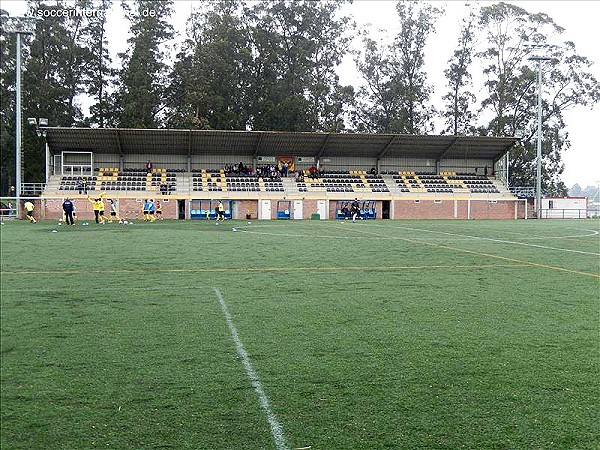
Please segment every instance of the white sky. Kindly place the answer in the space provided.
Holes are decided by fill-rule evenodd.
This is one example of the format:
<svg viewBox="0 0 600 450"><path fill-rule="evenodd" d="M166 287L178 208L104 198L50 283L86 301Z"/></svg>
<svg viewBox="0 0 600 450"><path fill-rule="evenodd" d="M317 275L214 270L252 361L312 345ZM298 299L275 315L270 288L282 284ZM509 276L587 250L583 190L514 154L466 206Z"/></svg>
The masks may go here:
<svg viewBox="0 0 600 450"><path fill-rule="evenodd" d="M543 12L549 15L557 24L565 29L560 41L571 40L575 43L578 53L593 61L592 73L600 81L600 28L597 21L600 16L600 1L509 1L532 13ZM600 104L593 109L578 107L564 113L572 148L562 153L565 168L562 178L568 188L577 183L584 187L600 182L600 146L595 136L600 120ZM433 103L439 107L445 90L445 80L443 72L456 45L460 21L465 14L464 1L435 2L437 6L444 7L446 12L437 22L435 31L428 40L426 71L429 77L428 82L434 85ZM344 7L354 18L361 31L371 25L373 29L385 29L392 37L400 26L395 9L396 1L377 1L355 0L353 4ZM125 50L127 37L118 31L128 29L128 24L122 17L119 0L114 0L113 9L108 17L109 43L112 55ZM173 45L185 36L185 22L193 6L200 5L201 2L176 0L174 4L175 12L172 23L178 36ZM347 57L340 67L339 74L341 84L351 84L356 87L363 83L356 71L352 57ZM27 12L25 0L1 0L1 7L13 15L23 15ZM358 38L354 45L360 45ZM473 78L477 76L474 67Z"/></svg>

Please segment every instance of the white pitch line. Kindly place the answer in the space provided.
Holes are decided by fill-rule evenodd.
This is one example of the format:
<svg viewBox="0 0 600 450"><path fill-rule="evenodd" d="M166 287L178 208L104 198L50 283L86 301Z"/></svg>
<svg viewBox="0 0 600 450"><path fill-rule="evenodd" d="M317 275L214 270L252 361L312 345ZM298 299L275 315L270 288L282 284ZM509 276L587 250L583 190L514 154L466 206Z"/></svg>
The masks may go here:
<svg viewBox="0 0 600 450"><path fill-rule="evenodd" d="M236 347L237 353L242 360L246 373L260 400L260 404L267 416L268 421L270 425L272 436L278 450L288 450L282 427L272 410L267 396L262 386L259 378L252 366L250 359L240 339L227 306L221 293L217 287L212 287L217 297Z"/></svg>
<svg viewBox="0 0 600 450"><path fill-rule="evenodd" d="M407 230L426 232L446 235L453 236L466 237L471 239L480 240L484 240L494 242L516 245L539 248L559 251L582 254L597 256L600 256L600 253L582 251L578 250L559 248L535 244L522 242L499 239L454 233L409 227L403 226L398 227L393 228L409 229Z"/></svg>

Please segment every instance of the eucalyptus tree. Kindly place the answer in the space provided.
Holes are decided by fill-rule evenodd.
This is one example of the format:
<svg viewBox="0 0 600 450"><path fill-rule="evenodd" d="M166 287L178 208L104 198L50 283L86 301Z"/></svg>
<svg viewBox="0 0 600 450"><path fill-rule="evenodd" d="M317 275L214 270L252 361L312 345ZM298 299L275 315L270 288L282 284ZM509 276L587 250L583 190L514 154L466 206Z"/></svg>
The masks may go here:
<svg viewBox="0 0 600 450"><path fill-rule="evenodd" d="M474 109L476 102L476 95L468 89L473 86L471 71L471 65L476 44L475 23L476 19L475 12L471 10L469 16L462 20L457 48L448 62L450 66L444 71L447 81L448 92L443 97L445 104L445 109L441 112L446 124L445 132L455 135L462 134L473 134L475 129L475 114Z"/></svg>
<svg viewBox="0 0 600 450"><path fill-rule="evenodd" d="M188 36L175 62L168 91L167 126L221 129L246 129L249 119L249 107L250 73L252 65L252 50L250 46L250 34L241 2L231 1L222 1L200 4L187 21Z"/></svg>
<svg viewBox="0 0 600 450"><path fill-rule="evenodd" d="M364 38L364 51L361 58L357 59L357 67L367 84L361 88L353 121L357 129L361 131L419 134L426 133L432 129L433 108L429 103L433 87L427 83L427 76L424 67L425 46L428 36L434 31L436 20L443 11L431 4L410 0L400 0L396 8L401 29L391 44L378 43L370 37Z"/></svg>
<svg viewBox="0 0 600 450"><path fill-rule="evenodd" d="M339 14L346 0L312 1L278 1L262 1L246 11L252 23L253 73L251 97L252 114L251 118L251 128L299 131L341 131L344 127L344 116L352 100L353 92L351 87L340 85L336 69L348 51L351 38L348 32L354 27L349 17Z"/></svg>
<svg viewBox="0 0 600 450"><path fill-rule="evenodd" d="M88 18L84 15L64 15L55 12L68 9L69 5L61 1L47 4L39 0L26 2L29 10L46 12L35 24L34 34L25 38L22 47L22 117L47 117L51 126L71 126L79 123L84 115L78 97L85 92L84 72L88 61L88 54L81 44L82 31L86 25ZM3 29L2 66L2 156L3 172L14 173L14 149L9 148L14 144L14 97L15 89L14 70L15 66L14 37L5 34ZM41 182L45 180L43 141L37 136L34 128L23 126L22 145L23 182ZM74 7L84 7L89 2L83 0L75 2Z"/></svg>
<svg viewBox="0 0 600 450"><path fill-rule="evenodd" d="M558 40L563 30L545 13L531 13L515 5L500 3L481 8L479 20L480 33L489 46L477 54L484 66L486 96L481 105L482 115L491 114L491 119L486 126L479 128L482 134L494 136L514 136L519 129L523 132L522 145L510 153L511 176L510 184L533 185L537 126L537 116L536 65L527 59L543 50L550 60L543 65L544 76L543 85L543 189L547 194L566 195L566 188L559 178L564 168L560 154L571 145L565 132L564 111L578 105L592 106L600 101L600 86L589 70L592 62L584 56L578 55L574 43L567 41L560 44Z"/></svg>
<svg viewBox="0 0 600 450"><path fill-rule="evenodd" d="M112 0L98 0L88 5L94 14L89 17L86 25L82 31L82 45L88 53L88 61L84 72L86 93L94 102L89 109L89 114L84 121L86 125L103 127L109 124L107 120L111 115L111 106L109 102L110 91L117 71L111 67L112 60L109 53L108 42L107 17L112 5Z"/></svg>
<svg viewBox="0 0 600 450"><path fill-rule="evenodd" d="M130 36L127 40L128 48L124 53L118 54L122 62L122 68L119 72L116 91L112 99L112 109L115 116L113 122L121 127L144 128L156 128L163 124L161 113L165 108L167 78L168 70L166 44L173 36L173 29L169 21L173 8L173 2L169 0L133 0L131 1L122 1L121 5L127 19L130 23Z"/></svg>

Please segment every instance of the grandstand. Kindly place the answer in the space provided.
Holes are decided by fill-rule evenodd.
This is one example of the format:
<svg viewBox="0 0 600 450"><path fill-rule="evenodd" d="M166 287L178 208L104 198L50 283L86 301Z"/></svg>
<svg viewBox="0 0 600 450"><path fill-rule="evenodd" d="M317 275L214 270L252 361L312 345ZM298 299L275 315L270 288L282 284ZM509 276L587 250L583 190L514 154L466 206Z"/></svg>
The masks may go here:
<svg viewBox="0 0 600 450"><path fill-rule="evenodd" d="M47 128L47 182L40 205L43 217L53 218L61 213L57 205L66 196L73 198L81 216L92 215L86 197L103 193L117 200L124 216L139 210L142 199L153 197L164 199L163 209L165 218L177 219L204 218L192 205L203 201L228 200L230 218L282 219L281 202L290 202L291 219L332 219L340 216L339 203L356 198L369 204L374 214L363 213L364 218L391 219L418 218L524 218L528 215L526 203L508 190L505 183L501 160L517 139L456 136L420 136L389 134L304 133L251 131L106 129L62 128ZM290 173L284 174L276 169L285 161ZM144 166L147 160L154 162L151 171Z"/></svg>

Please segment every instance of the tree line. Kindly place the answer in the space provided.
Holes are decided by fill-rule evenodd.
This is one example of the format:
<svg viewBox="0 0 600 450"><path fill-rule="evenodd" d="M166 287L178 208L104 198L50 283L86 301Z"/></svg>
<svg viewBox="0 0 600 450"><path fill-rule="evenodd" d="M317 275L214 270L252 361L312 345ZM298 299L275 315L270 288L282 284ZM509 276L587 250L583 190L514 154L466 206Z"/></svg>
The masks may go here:
<svg viewBox="0 0 600 450"><path fill-rule="evenodd" d="M36 24L35 34L23 44L23 117L47 117L52 126L68 126L242 130L263 130L512 136L522 134L521 144L510 152L510 185L532 186L535 174L537 93L535 68L528 59L539 46L556 42L563 30L545 13L531 13L518 6L502 3L473 6L462 20L454 52L448 56L442 108L432 105L433 88L425 71L425 46L443 12L442 4L403 0L396 4L399 31L391 40L376 40L368 30L357 30L353 18L343 12L346 0L303 1L265 0L247 4L239 0L200 2L187 19L184 42L176 48L169 45L175 34L171 21L175 6L172 0L133 0L113 4L113 0L77 0L75 4L56 1L28 0L30 10L75 8L100 10L104 14L72 16L49 15ZM561 154L570 146L562 113L576 105L595 105L600 99L600 85L590 72L591 61L576 52L575 43L567 41L546 50L543 114L543 190L548 195L564 195L568 192L560 178L563 168ZM3 193L14 181L15 35L1 28L1 169ZM23 127L24 182L44 182L42 142L33 130ZM107 30L107 18L110 8L121 8L129 25L126 51L112 58L108 50L108 34L127 36L126 30ZM358 86L341 85L337 71L344 57L350 53L365 84ZM85 115L79 99L85 95L92 103ZM361 51L351 49L358 39Z"/></svg>

